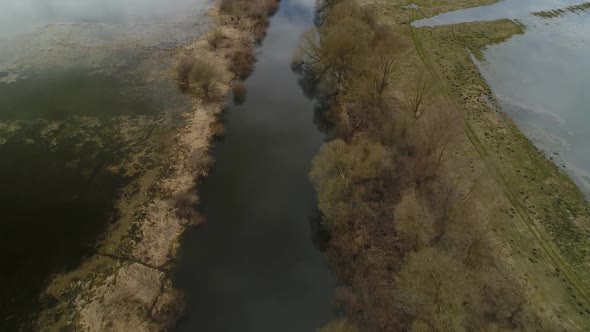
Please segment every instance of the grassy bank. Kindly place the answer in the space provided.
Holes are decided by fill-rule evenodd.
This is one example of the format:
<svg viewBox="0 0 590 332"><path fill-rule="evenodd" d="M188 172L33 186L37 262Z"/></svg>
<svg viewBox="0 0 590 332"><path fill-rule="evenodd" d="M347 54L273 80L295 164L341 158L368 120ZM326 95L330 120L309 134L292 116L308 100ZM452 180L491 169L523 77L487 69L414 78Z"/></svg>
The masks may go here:
<svg viewBox="0 0 590 332"><path fill-rule="evenodd" d="M91 331L122 330L145 331L170 329L182 313L183 301L182 294L172 286L170 276L180 237L186 228L201 223L201 218L195 211L198 200L195 184L206 175L210 166L209 145L213 135L222 135L223 129L216 119L223 107L225 98L232 90L242 97L245 93L238 81L248 76L254 65L254 43L261 38L268 23L267 19L277 6L277 2L222 1L213 7L207 15L214 25L208 33L192 43L170 52L168 56L174 58L174 66L156 74L172 76L191 104L190 111L183 114L183 126L160 138L159 144L166 147L158 156L158 162L144 165L145 155L140 152L132 157L133 163L122 165L123 170L136 170L136 175L132 183L125 187L116 203L117 218L103 235L94 255L87 259L75 270L55 276L42 296L45 309L36 317L35 330L78 330ZM151 147L151 135L148 140L140 142ZM133 138L142 133L129 133ZM159 125L168 126L163 120Z"/></svg>
<svg viewBox="0 0 590 332"><path fill-rule="evenodd" d="M334 1L320 7L321 26L303 38L299 60L318 81L329 105L325 115L334 123L333 141L325 145L314 162L311 178L319 193L320 209L332 235L329 254L337 271L348 286L337 297L349 313L349 320L332 325L363 330L470 330L493 329L525 330L584 329L589 326L590 315L587 297L588 237L588 205L579 189L532 145L505 116L495 110L491 92L471 59L471 54L481 56L480 49L488 44L500 42L524 29L518 24L507 20L422 29L414 29L406 24L417 17L417 13L399 8L402 3L375 1L361 3ZM420 12L429 16L447 10L448 4L420 3ZM348 35L337 32L348 29Z"/></svg>

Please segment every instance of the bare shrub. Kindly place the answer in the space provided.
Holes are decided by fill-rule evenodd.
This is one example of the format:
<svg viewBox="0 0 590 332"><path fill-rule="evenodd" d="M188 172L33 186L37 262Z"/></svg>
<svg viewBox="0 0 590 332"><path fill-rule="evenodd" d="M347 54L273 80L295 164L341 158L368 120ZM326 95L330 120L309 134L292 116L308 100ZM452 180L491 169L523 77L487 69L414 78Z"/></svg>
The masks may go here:
<svg viewBox="0 0 590 332"><path fill-rule="evenodd" d="M177 66L176 70L179 84L185 87L188 87L189 83L189 79L191 71L196 60L194 57L190 56L186 56L181 59L181 60Z"/></svg>
<svg viewBox="0 0 590 332"><path fill-rule="evenodd" d="M246 86L243 82L239 81L234 84L234 85L232 89L233 93L233 99L236 104L240 104L244 102L246 97L247 90Z"/></svg>
<svg viewBox="0 0 590 332"><path fill-rule="evenodd" d="M236 16L240 16L241 8L243 1L239 0L221 0L219 5L221 10L226 13L232 15Z"/></svg>
<svg viewBox="0 0 590 332"><path fill-rule="evenodd" d="M429 326L429 330L452 331L464 330L464 322L467 315L465 304L471 302L477 298L477 290L472 288L462 264L456 261L452 256L432 248L428 248L419 252L411 254L407 263L399 273L397 291L400 309L413 321L418 320L422 326Z"/></svg>
<svg viewBox="0 0 590 332"><path fill-rule="evenodd" d="M430 104L426 112L421 114L419 119L415 122L414 126L410 128L408 140L416 149L412 162L413 178L418 182L433 176L440 167L447 149L451 143L457 142L463 133L463 123L459 109L452 102L442 99L436 99L436 101Z"/></svg>
<svg viewBox="0 0 590 332"><path fill-rule="evenodd" d="M218 97L218 85L220 81L221 71L218 65L210 59L203 58L195 60L189 75L189 84L191 88L195 89L202 94L204 98L211 100Z"/></svg>
<svg viewBox="0 0 590 332"><path fill-rule="evenodd" d="M221 0L220 7L222 11L235 17L239 18L245 16L252 18L260 22L266 23L269 16L273 14L276 10L278 6L278 0Z"/></svg>
<svg viewBox="0 0 590 332"><path fill-rule="evenodd" d="M211 125L211 131L214 137L220 138L224 136L225 132L225 128L222 122L218 121Z"/></svg>
<svg viewBox="0 0 590 332"><path fill-rule="evenodd" d="M211 156L209 152L202 148L198 148L192 150L188 157L187 161L191 169L194 173L201 174L206 174L208 170L213 162L213 158Z"/></svg>
<svg viewBox="0 0 590 332"><path fill-rule="evenodd" d="M207 40L209 44L213 49L217 49L226 38L225 34L218 28L219 29L215 29L207 36Z"/></svg>
<svg viewBox="0 0 590 332"><path fill-rule="evenodd" d="M391 155L384 147L369 140L365 137L358 137L350 145L339 139L324 145L312 162L313 166L310 177L319 194L319 207L328 222L336 224L346 219L363 200L364 196L370 194L369 190L354 185L360 181L366 182L380 177L382 173L391 167Z"/></svg>
<svg viewBox="0 0 590 332"><path fill-rule="evenodd" d="M421 201L414 187L403 193L402 198L395 208L395 226L401 239L404 243L404 247L408 250L415 251L419 250L430 245L436 234L434 227L434 219L428 210L428 207Z"/></svg>
<svg viewBox="0 0 590 332"><path fill-rule="evenodd" d="M176 194L171 198L173 203L175 215L180 219L190 224L197 224L201 222L201 218L197 211L198 198L195 192L181 192Z"/></svg>
<svg viewBox="0 0 590 332"><path fill-rule="evenodd" d="M255 61L255 56L253 48L248 46L244 46L236 50L235 50L231 56L231 61L230 68L239 78L244 79L250 75L253 70Z"/></svg>
<svg viewBox="0 0 590 332"><path fill-rule="evenodd" d="M260 22L267 23L268 17L272 15L276 10L278 6L278 0L249 0L248 3L248 12L250 16L260 21Z"/></svg>
<svg viewBox="0 0 590 332"><path fill-rule="evenodd" d="M406 109L411 113L413 117L417 120L421 118L425 110L425 106L433 96L433 81L431 76L427 69L423 67L420 67L415 78L411 83L411 89L405 96Z"/></svg>

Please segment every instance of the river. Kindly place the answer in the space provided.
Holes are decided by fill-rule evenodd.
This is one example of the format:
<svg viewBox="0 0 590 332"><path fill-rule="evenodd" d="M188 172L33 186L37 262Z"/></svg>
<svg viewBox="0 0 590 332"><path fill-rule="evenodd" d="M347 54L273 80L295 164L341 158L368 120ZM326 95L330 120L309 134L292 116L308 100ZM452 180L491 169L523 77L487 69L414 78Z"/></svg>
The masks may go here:
<svg viewBox="0 0 590 332"><path fill-rule="evenodd" d="M590 118L590 95L587 91L590 81L590 11L566 12L562 15L549 18L534 16L531 12L561 9L585 2L578 0L505 0L492 5L461 10L414 22L414 26L433 26L466 22L494 20L504 18L516 19L526 27L524 34L514 36L505 42L484 48L482 61L475 60L483 76L490 86L501 108L533 142L541 150L568 174L586 194L590 196L590 134L586 126Z"/></svg>
<svg viewBox="0 0 590 332"><path fill-rule="evenodd" d="M291 70L291 61L302 33L312 26L314 0L285 0L272 18L266 39L258 50L258 59L255 70L246 83L248 91L246 101L238 106L229 101L223 119L226 129L225 137L215 144L214 157L216 161L210 174L199 187L200 209L206 220L205 224L186 232L179 250L179 262L175 273L176 284L186 295L186 310L184 318L179 322L177 331L313 331L328 322L332 314L330 302L335 283L317 239L317 211L316 198L308 177L312 159L326 138L314 121L314 101L306 97L298 83L300 77Z"/></svg>

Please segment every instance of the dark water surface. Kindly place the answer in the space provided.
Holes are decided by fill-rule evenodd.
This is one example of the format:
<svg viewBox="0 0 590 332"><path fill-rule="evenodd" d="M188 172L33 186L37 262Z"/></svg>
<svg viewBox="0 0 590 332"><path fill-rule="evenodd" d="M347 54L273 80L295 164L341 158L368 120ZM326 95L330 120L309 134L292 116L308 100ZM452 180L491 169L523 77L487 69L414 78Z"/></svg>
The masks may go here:
<svg viewBox="0 0 590 332"><path fill-rule="evenodd" d="M248 92L246 102L239 106L230 106L225 115L226 134L224 139L215 146L214 155L216 162L210 175L199 187L200 209L206 220L205 224L187 232L183 239L176 274L176 285L185 291L187 304L185 317L179 322L178 331L218 331L293 332L314 331L326 323L331 317L330 297L336 282L330 273L323 254L314 242L313 217L316 206L315 194L308 178L311 162L325 138L314 123L314 102L305 97L298 83L298 77L290 70L290 63L301 34L312 25L313 0L285 0L273 18L259 55L255 71L247 81Z"/></svg>
<svg viewBox="0 0 590 332"><path fill-rule="evenodd" d="M16 331L24 326L26 331L32 313L42 308L41 294L54 274L75 269L83 259L94 253L96 242L110 221L118 219L115 203L120 191L132 178L111 169L127 161L127 155L147 149L142 164L148 167L158 161L154 157L163 146L151 142L175 128L158 122L165 109L173 120L186 100L167 74L159 75L158 79L145 79L146 75L166 71L171 67L167 57L158 60L156 65L143 65L156 53L158 42L171 42L170 36L177 36L182 43L200 34L198 11L189 11L195 6L203 8L204 0L135 0L125 1L105 0L0 0L0 257L2 264L0 271L0 331ZM68 23L60 26L43 26L51 23ZM130 129L123 135L122 128Z"/></svg>

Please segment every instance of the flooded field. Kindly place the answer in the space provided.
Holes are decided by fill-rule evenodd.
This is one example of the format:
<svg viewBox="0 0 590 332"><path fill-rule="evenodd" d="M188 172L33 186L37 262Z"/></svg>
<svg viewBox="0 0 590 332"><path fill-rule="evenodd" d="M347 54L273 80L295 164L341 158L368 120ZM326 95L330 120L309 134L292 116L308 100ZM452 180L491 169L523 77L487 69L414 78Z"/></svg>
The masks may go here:
<svg viewBox="0 0 590 332"><path fill-rule="evenodd" d="M590 12L585 7L583 1L564 1L552 0L530 1L505 0L496 4L448 13L415 22L414 26L428 26L507 18L516 19L525 26L525 33L511 37L508 41L497 45L490 45L483 50L483 59L477 63L483 76L491 87L503 112L509 115L521 129L533 142L570 175L586 194L590 194L590 138L586 125L590 118L590 95L585 91L590 81ZM543 15L559 9L564 9L559 15ZM575 6L581 10L566 10L571 6Z"/></svg>
<svg viewBox="0 0 590 332"><path fill-rule="evenodd" d="M206 6L204 2L183 0L173 1L43 1L4 1L0 6L0 207L3 213L0 219L0 245L5 265L0 275L0 330L14 330L28 321L28 315L41 307L40 295L53 274L76 268L82 259L92 254L100 235L117 217L116 201L122 189L145 171L163 163L161 156L169 146L170 136L182 121L182 114L188 107L188 102L168 73L172 65L171 51L200 35L207 22L201 15Z"/></svg>

